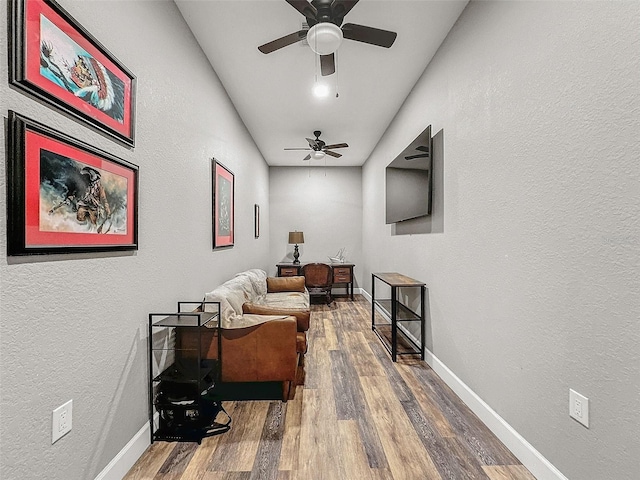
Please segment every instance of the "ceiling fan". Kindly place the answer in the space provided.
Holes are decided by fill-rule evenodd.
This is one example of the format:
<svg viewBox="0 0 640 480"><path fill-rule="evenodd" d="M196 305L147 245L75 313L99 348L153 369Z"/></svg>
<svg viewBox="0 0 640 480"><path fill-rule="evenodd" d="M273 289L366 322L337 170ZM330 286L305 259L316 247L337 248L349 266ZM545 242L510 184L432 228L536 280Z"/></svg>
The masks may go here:
<svg viewBox="0 0 640 480"><path fill-rule="evenodd" d="M266 54L306 39L312 50L320 56L321 76L332 75L335 71L335 59L334 54L344 38L356 41L387 48L392 46L397 36L396 32L350 23L342 25L345 15L357 4L359 0L313 0L309 2L305 0L287 0L285 1L305 16L309 30L303 29L272 41L258 47L259 51Z"/></svg>
<svg viewBox="0 0 640 480"><path fill-rule="evenodd" d="M405 160L411 160L419 158L424 158L429 157L429 148L426 146L421 146L423 145L416 147L415 149L424 153L415 155L405 156Z"/></svg>
<svg viewBox="0 0 640 480"><path fill-rule="evenodd" d="M343 155L332 151L329 149L342 148L347 148L349 144L342 143L327 145L324 141L319 139L322 131L314 131L315 139L306 138L310 148L286 148L283 150L299 150L312 151L303 160L307 160L314 159L319 160L324 158L325 154L339 159Z"/></svg>

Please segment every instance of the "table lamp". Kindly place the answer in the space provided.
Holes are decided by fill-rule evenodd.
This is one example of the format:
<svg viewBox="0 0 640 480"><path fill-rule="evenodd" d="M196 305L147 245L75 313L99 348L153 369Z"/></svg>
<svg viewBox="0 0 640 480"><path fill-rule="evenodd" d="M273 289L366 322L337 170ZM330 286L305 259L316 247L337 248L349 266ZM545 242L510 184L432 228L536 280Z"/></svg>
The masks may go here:
<svg viewBox="0 0 640 480"><path fill-rule="evenodd" d="M294 259L293 264L298 264L300 263L299 259L299 255L298 244L304 244L304 236L303 232L293 231L295 232L289 232L289 236L288 243L291 244L295 244L295 246L293 255Z"/></svg>

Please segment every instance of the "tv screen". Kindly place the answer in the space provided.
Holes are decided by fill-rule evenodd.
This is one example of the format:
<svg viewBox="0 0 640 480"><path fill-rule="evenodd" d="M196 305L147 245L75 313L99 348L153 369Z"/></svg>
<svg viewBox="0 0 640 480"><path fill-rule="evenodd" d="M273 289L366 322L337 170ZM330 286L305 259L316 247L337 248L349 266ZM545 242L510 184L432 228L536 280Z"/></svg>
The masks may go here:
<svg viewBox="0 0 640 480"><path fill-rule="evenodd" d="M431 127L430 125L386 167L386 224L391 224L431 214L432 168L432 150Z"/></svg>

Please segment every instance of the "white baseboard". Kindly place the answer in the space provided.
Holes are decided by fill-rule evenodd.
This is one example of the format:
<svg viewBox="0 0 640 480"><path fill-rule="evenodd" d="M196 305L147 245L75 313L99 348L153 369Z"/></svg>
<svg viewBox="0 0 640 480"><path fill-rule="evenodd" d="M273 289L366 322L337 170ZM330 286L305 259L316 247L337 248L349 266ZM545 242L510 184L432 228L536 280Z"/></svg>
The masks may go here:
<svg viewBox="0 0 640 480"><path fill-rule="evenodd" d="M425 348L425 360L435 372L481 420L538 480L569 480L565 476L485 402L459 378L441 361L429 350ZM364 297L371 303L371 295L361 288Z"/></svg>
<svg viewBox="0 0 640 480"><path fill-rule="evenodd" d="M430 351L425 350L425 360L438 375L504 444L538 480L569 480L565 476L512 427L484 401L462 381L443 363Z"/></svg>
<svg viewBox="0 0 640 480"><path fill-rule="evenodd" d="M142 455L150 445L150 437L149 422L146 423L123 448L96 477L95 480L122 480L136 462Z"/></svg>

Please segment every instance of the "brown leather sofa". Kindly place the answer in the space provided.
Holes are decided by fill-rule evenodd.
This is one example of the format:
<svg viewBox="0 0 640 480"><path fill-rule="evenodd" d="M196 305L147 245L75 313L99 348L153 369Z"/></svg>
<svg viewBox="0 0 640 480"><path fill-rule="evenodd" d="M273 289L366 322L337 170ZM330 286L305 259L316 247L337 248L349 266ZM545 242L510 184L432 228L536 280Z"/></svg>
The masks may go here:
<svg viewBox="0 0 640 480"><path fill-rule="evenodd" d="M304 277L290 277L276 278L268 277L263 270L253 269L241 273L205 295L205 302L219 302L221 326L221 382L282 382L282 401L287 401L295 384L298 368L303 365L303 357L307 350L306 332L309 328L310 315L309 295L304 285ZM200 334L202 359L219 359L217 329L202 327ZM178 331L176 337L177 351L195 351L198 341L198 332L191 328ZM204 303L205 311L218 307L209 303Z"/></svg>

